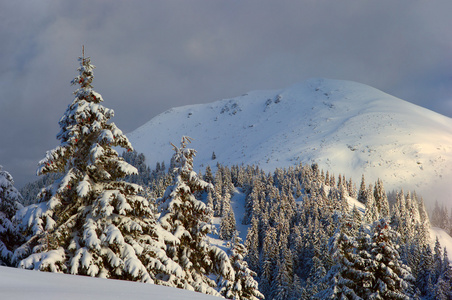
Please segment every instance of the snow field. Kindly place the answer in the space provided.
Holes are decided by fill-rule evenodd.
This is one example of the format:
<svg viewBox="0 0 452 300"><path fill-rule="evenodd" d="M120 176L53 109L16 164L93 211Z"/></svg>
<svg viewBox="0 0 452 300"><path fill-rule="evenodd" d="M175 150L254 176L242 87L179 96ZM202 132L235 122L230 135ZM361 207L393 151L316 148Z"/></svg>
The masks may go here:
<svg viewBox="0 0 452 300"><path fill-rule="evenodd" d="M207 104L178 107L161 114L127 135L137 151L145 154L148 164L152 167L158 162L164 161L169 162L171 149L170 142L178 141L183 134L194 138L191 146L198 151L194 168L201 169L209 164L214 171L217 162L224 165L243 164L255 164L269 172L278 167L287 167L301 163L308 164L315 162L323 169L336 174L342 173L359 183L363 173L367 182L374 182L379 178L383 180L387 191L394 189L414 190L421 195L429 207L437 200L441 202L452 199L452 119L397 98L365 85L353 82L324 79L311 79L283 90L251 92L233 99L227 99ZM217 158L212 160L213 151Z"/></svg>
<svg viewBox="0 0 452 300"><path fill-rule="evenodd" d="M190 291L156 285L136 282L96 278L82 276L33 271L21 269L4 267L0 267L0 299L29 300L27 299L40 300L97 300L130 299L136 300L163 299L173 300L185 299L189 300L208 299L218 299L220 298Z"/></svg>

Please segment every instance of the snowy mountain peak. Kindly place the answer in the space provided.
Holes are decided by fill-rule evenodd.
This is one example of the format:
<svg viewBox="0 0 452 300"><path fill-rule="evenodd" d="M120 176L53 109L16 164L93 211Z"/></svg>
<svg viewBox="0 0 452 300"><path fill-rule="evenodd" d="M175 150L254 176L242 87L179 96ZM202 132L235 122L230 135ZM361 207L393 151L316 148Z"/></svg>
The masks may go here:
<svg viewBox="0 0 452 300"><path fill-rule="evenodd" d="M254 91L232 99L226 99L207 104L191 105L171 109L157 116L127 136L137 151L145 154L149 165L153 167L156 162L169 161L171 154L170 142L176 142L185 134L195 139L191 146L198 151L195 163L198 168L209 165L215 166L217 162L227 165L236 164L256 164L269 171L279 167L286 167L300 163L308 164L316 162L324 169L337 174L344 174L358 183L364 173L369 184L379 178L384 180L386 189L414 189L428 201L451 199L452 192L452 119L387 94L371 87L354 82L318 78L305 81L282 90ZM216 159L211 159L214 151Z"/></svg>

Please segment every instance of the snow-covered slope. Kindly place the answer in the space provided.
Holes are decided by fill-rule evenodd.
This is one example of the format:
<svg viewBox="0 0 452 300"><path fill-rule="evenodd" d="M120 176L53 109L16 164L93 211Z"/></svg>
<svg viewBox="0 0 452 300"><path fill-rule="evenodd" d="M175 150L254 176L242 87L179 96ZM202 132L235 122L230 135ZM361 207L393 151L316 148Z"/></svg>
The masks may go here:
<svg viewBox="0 0 452 300"><path fill-rule="evenodd" d="M81 276L34 271L4 267L0 266L0 299L5 299L24 300L28 299L39 300L95 300L130 299L136 300L163 299L173 300L185 299L189 300L208 299L218 299L220 298L185 290L155 285L126 281L104 279Z"/></svg>
<svg viewBox="0 0 452 300"><path fill-rule="evenodd" d="M169 142L178 143L183 134L194 138L192 145L198 152L195 162L198 167L209 165L214 166L218 162L225 164L258 164L263 168L270 171L277 167L285 167L296 164L317 162L322 168L336 174L343 173L352 178L358 183L364 173L369 184L379 178L383 179L387 190L395 188L414 189L428 201L452 199L452 119L394 97L371 87L353 82L323 79L311 79L283 90L255 91L233 99L227 99L207 104L186 106L171 109L153 118L149 122L127 135L137 151L145 154L149 165L153 167L156 162L168 161L173 153ZM211 160L213 151L218 159Z"/></svg>
<svg viewBox="0 0 452 300"><path fill-rule="evenodd" d="M430 240L432 248L434 247L436 240L437 237L439 241L442 248L446 248L448 252L449 253L452 249L452 237L447 234L443 229L435 227L430 228L430 236L431 240ZM448 253L449 260L452 264L452 258Z"/></svg>

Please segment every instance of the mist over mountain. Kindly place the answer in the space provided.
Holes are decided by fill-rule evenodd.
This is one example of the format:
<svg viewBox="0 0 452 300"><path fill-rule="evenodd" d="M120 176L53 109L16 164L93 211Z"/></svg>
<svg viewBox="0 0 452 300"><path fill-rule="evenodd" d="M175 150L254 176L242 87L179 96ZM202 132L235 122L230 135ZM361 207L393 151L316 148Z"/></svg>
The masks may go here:
<svg viewBox="0 0 452 300"><path fill-rule="evenodd" d="M136 150L145 154L148 164L152 167L158 162L164 161L169 164L172 143L177 143L184 134L193 138L192 147L198 151L194 166L198 169L209 165L213 167L219 162L224 165L242 164L255 164L268 171L301 163L305 164L318 163L320 167L336 174L345 174L358 183L363 173L370 183L381 177L387 190L395 189L416 190L430 206L436 200L445 202L452 197L452 119L392 96L369 86L354 82L318 78L308 80L282 90L254 91L235 98L222 100L206 104L184 106L171 109L153 118L145 124L127 135Z"/></svg>

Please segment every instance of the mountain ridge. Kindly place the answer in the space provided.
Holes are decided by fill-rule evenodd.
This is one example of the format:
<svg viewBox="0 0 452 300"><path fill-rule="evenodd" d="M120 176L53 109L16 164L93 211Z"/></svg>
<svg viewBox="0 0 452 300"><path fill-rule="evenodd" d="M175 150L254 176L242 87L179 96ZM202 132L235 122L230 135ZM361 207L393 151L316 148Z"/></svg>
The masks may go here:
<svg viewBox="0 0 452 300"><path fill-rule="evenodd" d="M318 163L320 167L336 174L340 173L352 178L358 184L363 173L368 184L380 177L385 183L386 190L395 189L415 190L431 204L435 200L443 201L452 197L452 190L449 184L452 180L452 119L395 97L363 84L347 81L313 78L285 89L251 92L235 98L225 99L206 104L188 105L171 109L153 118L148 122L127 135L137 151L144 153L150 166L162 161L168 162L171 155L170 142L177 143L184 134L194 139L191 147L198 151L195 161L195 169L209 165L214 167L217 162L225 165L240 164L256 164L269 171L279 167L287 167L300 163ZM213 151L217 159L212 160Z"/></svg>

